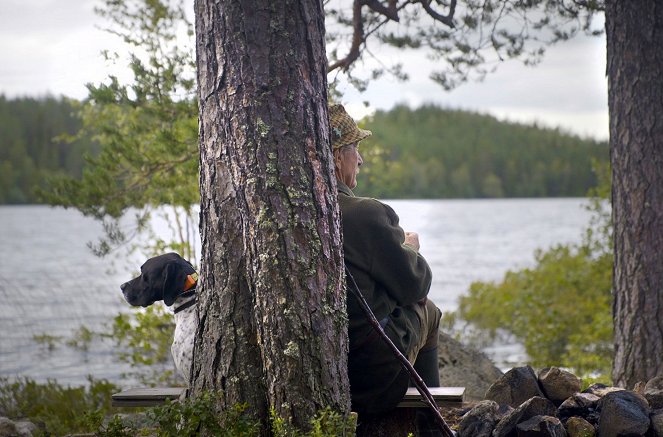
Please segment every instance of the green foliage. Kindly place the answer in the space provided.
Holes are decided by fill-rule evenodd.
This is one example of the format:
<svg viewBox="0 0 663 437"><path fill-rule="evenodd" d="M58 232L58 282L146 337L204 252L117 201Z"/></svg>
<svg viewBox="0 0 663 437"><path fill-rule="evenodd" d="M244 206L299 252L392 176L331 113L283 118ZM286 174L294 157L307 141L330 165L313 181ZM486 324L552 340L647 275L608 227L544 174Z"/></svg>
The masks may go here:
<svg viewBox="0 0 663 437"><path fill-rule="evenodd" d="M120 37L129 48L128 63L134 79L128 84L121 83L117 77L110 76L105 84L96 85L88 84L89 97L77 107L83 127L70 140L92 139L102 147L98 156L89 156L81 178L59 177L49 179L49 189L40 191L43 198L51 204L74 208L103 222L106 235L93 249L102 256L130 240L133 236L149 231L149 218L160 205L169 205L174 208L176 244L172 245L160 241L150 247L146 255L152 255L166 248L180 252L187 259L195 261L195 250L192 246L190 229L194 228L195 218L193 208L199 201L198 176L198 153L197 104L195 97L194 63L191 48L192 27L185 16L180 2L149 0L106 0L96 12L110 23L108 31ZM131 210L135 212L135 223L129 231L118 220ZM121 55L105 52L108 62L121 63Z"/></svg>
<svg viewBox="0 0 663 437"><path fill-rule="evenodd" d="M143 384L151 386L164 385L175 385L183 383L178 374L174 371L170 351L175 326L173 315L167 311L163 305L152 305L144 309L136 310L130 314L122 313L115 317L111 326L111 331L102 335L113 339L116 345L117 356L120 361L129 363L136 371L124 376L138 379Z"/></svg>
<svg viewBox="0 0 663 437"><path fill-rule="evenodd" d="M228 410L220 412L216 410L217 395L207 392L198 397L189 398L181 402L168 402L165 406L157 407L148 412L148 417L152 419L156 427L156 435L162 437L178 437L197 436L203 433L216 436L241 437L260 436L260 422L250 414L248 406L244 404L235 405Z"/></svg>
<svg viewBox="0 0 663 437"><path fill-rule="evenodd" d="M592 160L602 163L608 162L608 147L606 143L581 139L555 130L498 121L495 117L454 110L446 110L429 104L413 110L401 104L389 111L379 111L363 123L374 135L361 143L361 152L365 162L359 174L357 192L363 195L382 198L435 198L583 196L589 188L596 185L596 178L592 171Z"/></svg>
<svg viewBox="0 0 663 437"><path fill-rule="evenodd" d="M98 421L99 411L110 411L111 394L118 391L118 387L104 380L98 380L88 377L89 383L87 387L64 387L51 380L44 384L40 384L28 378L22 378L12 382L7 378L0 378L0 415L12 418L27 418L36 423L44 423L46 435L62 435L78 432L88 432Z"/></svg>
<svg viewBox="0 0 663 437"><path fill-rule="evenodd" d="M506 330L524 345L532 364L540 367L553 365L572 368L578 375L608 378L612 366L613 346L613 323L611 310L612 300L611 290L613 257L612 253L610 216L605 212L608 208L607 201L595 197L589 207L595 214L581 244L560 246L536 253L536 264L534 268L507 273L500 283L477 282L472 284L468 294L460 299L459 316L494 337L501 330ZM598 168L601 183L594 193L604 195L609 184L606 169Z"/></svg>
<svg viewBox="0 0 663 437"><path fill-rule="evenodd" d="M276 437L339 437L354 436L357 424L357 418L356 413L346 417L328 407L317 412L314 418L310 420L311 429L308 431L303 431L296 428L287 420L279 416L273 408L270 412L271 433Z"/></svg>
<svg viewBox="0 0 663 437"><path fill-rule="evenodd" d="M261 435L261 422L252 414L248 405L239 403L224 411L217 410L218 393L205 392L200 396L185 399L179 402L168 402L162 406L151 408L142 413L135 409L119 409L110 406L111 394L120 391L118 387L104 380L96 380L90 377L88 387L64 387L51 380L43 385L27 378L11 381L7 378L0 378L0 415L14 419L26 419L41 425L39 435L66 435L74 433L92 433L101 437L157 436L162 437L177 437L196 436L206 432L210 435L233 437L252 437ZM356 427L356 416L345 417L327 408L319 412L311 420L311 429L306 432L294 429L288 422L273 414L271 428L275 437L335 437L352 436ZM129 414L116 414L121 410Z"/></svg>

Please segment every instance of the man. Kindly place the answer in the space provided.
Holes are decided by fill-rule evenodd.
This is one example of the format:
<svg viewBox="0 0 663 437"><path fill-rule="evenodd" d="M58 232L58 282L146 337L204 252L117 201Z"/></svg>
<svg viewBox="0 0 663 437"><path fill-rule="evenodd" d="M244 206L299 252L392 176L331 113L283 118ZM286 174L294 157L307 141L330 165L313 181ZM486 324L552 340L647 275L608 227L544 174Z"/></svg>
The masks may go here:
<svg viewBox="0 0 663 437"><path fill-rule="evenodd" d="M419 242L417 233L404 232L398 224L399 219L392 208L374 199L354 196L352 190L357 184L356 178L363 161L358 149L359 142L371 135L370 131L360 129L341 105L334 105L329 108L334 163L338 186L343 232L345 261L359 288L387 335L412 364L428 386L440 386L437 359L437 345L440 311L426 298L431 284L431 271L425 259L418 253ZM409 376L392 352L371 326L353 295L348 292L347 305L349 320L349 374L353 411L365 414L381 413L394 408L407 391Z"/></svg>

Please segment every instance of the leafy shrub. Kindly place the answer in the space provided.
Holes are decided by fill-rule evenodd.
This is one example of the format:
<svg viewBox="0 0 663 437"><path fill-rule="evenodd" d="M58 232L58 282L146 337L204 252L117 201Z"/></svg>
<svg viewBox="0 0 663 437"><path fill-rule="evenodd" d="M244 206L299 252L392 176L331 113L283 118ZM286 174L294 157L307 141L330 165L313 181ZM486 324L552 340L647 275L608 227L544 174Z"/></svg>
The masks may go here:
<svg viewBox="0 0 663 437"><path fill-rule="evenodd" d="M118 360L130 364L136 371L124 376L138 379L142 384L150 386L163 385L178 385L183 383L175 369L170 352L170 348L173 338L175 326L174 317L163 305L154 305L129 313L120 313L114 319L109 332L101 334L114 340Z"/></svg>
<svg viewBox="0 0 663 437"><path fill-rule="evenodd" d="M507 272L500 283L476 282L471 285L468 295L461 297L458 315L494 338L502 329L512 334L524 345L533 366L554 366L568 367L581 376L590 376L606 381L612 366L613 344L612 296L611 292L613 259L612 248L612 230L609 204L606 200L609 194L609 166L595 166L600 185L591 191L592 198L589 207L593 214L581 244L562 245L536 253L536 264L534 268Z"/></svg>
<svg viewBox="0 0 663 437"><path fill-rule="evenodd" d="M13 381L6 378L0 378L0 415L12 418L26 418L34 422L43 424L46 434L61 435L78 432L86 432L99 423L100 412L106 412L111 411L111 394L119 390L117 386L105 380L98 380L88 377L89 385L85 387L63 387L53 380L49 380L44 385L27 378L23 378Z"/></svg>

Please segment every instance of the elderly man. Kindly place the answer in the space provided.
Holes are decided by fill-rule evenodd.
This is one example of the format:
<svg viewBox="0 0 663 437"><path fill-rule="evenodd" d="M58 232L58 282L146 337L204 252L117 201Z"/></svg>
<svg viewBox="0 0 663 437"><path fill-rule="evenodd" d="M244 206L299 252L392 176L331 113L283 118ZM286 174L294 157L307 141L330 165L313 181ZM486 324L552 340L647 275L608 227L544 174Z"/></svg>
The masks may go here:
<svg viewBox="0 0 663 437"><path fill-rule="evenodd" d="M356 178L363 161L358 149L360 141L371 135L370 131L360 129L341 105L333 105L329 109L334 163L339 193L338 198L342 216L345 261L359 288L387 335L412 364L428 386L439 386L437 355L437 345L440 311L427 297L431 282L431 271L425 259L418 253L419 242L417 233L405 232L399 225L399 218L390 207L374 199L357 197L351 191L357 184ZM395 407L405 394L410 377L370 324L353 295L349 293L347 300L349 323L349 374L353 410L366 414L380 413Z"/></svg>

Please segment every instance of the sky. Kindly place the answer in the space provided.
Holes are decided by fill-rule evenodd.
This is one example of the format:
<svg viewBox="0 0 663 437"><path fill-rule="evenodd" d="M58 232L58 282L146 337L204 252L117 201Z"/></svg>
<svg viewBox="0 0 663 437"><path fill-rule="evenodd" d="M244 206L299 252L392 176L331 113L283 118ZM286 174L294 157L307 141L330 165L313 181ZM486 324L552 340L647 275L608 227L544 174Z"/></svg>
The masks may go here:
<svg viewBox="0 0 663 437"><path fill-rule="evenodd" d="M443 107L463 109L493 115L500 119L557 128L584 137L606 140L608 135L607 80L605 76L605 38L580 36L548 49L543 62L534 67L527 67L516 61L504 62L481 82L466 83L449 93L428 78L435 64L420 53L401 52L379 56L394 57L403 62L410 77L406 83L388 77L372 82L365 93L360 94L350 86L340 87L344 95L343 101L353 117L360 118L378 109L388 110L396 104L405 103L412 107L433 103ZM62 95L80 99L88 95L84 84L103 82L111 70L99 54L104 49L114 49L121 46L118 38L100 30L101 20L93 11L96 0L0 0L0 93L9 98L24 96Z"/></svg>

